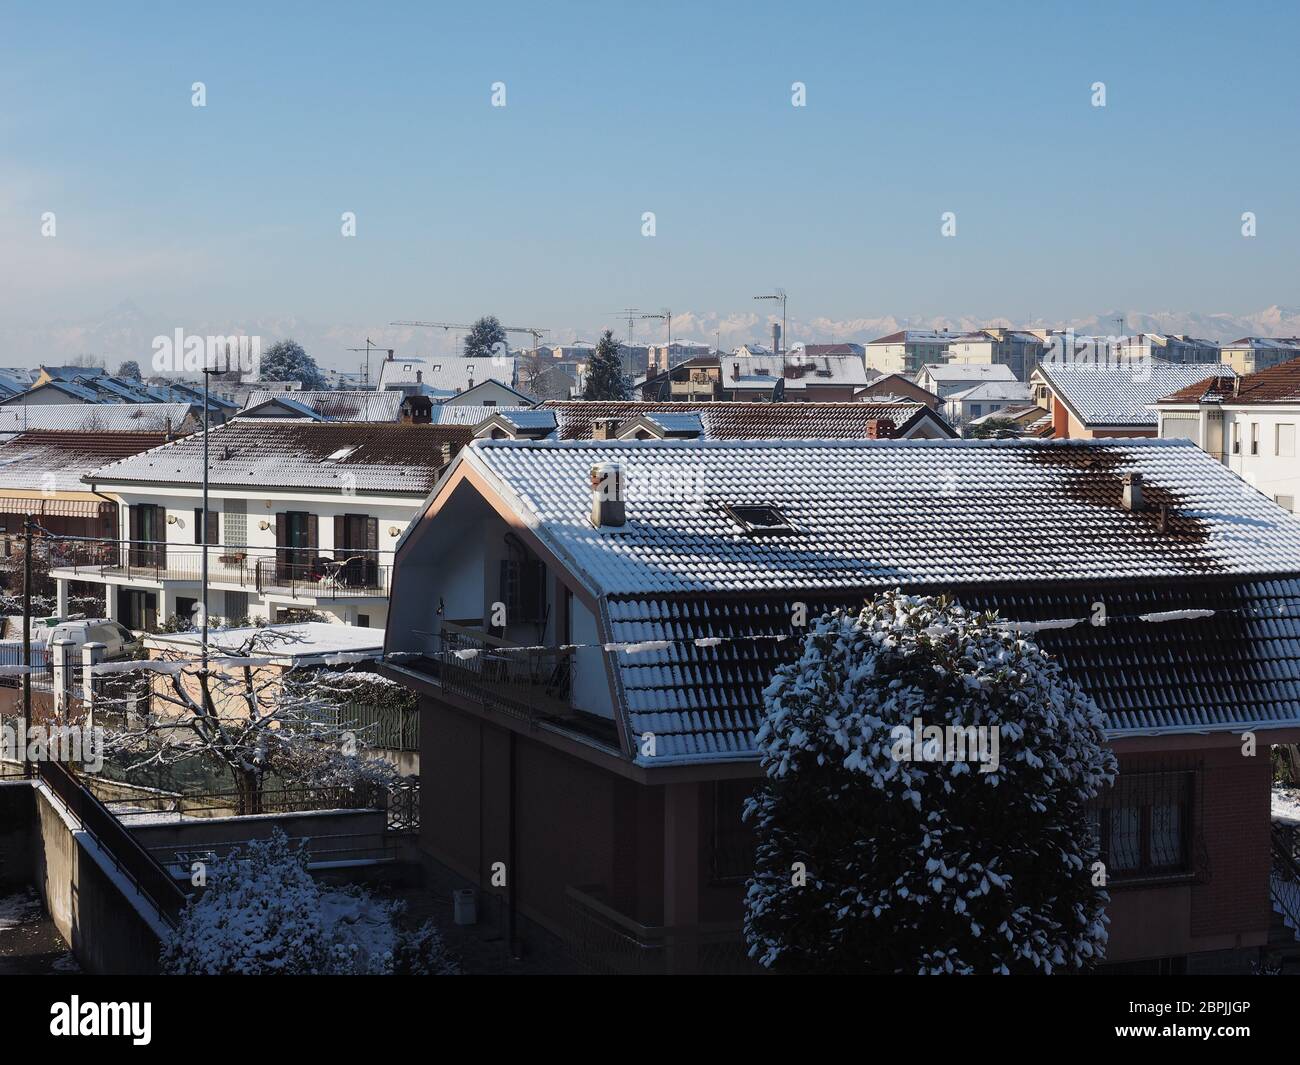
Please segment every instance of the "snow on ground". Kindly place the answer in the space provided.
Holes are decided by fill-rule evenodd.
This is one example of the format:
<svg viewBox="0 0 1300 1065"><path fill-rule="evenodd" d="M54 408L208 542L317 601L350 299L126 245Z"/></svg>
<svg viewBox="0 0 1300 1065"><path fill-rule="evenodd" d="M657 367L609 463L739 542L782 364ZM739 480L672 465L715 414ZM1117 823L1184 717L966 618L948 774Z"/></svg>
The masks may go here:
<svg viewBox="0 0 1300 1065"><path fill-rule="evenodd" d="M6 896L0 896L0 932L12 930L36 920L42 915L42 908L39 898L29 890Z"/></svg>
<svg viewBox="0 0 1300 1065"><path fill-rule="evenodd" d="M1300 789L1282 787L1275 785L1272 791L1272 820L1279 822L1296 825L1300 825Z"/></svg>

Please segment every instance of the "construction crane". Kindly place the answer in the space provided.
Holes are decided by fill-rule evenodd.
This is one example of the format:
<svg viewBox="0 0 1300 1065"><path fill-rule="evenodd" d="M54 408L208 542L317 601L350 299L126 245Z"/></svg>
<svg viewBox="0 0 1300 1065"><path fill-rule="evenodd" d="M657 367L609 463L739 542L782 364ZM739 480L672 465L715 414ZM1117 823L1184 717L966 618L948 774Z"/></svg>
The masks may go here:
<svg viewBox="0 0 1300 1065"><path fill-rule="evenodd" d="M409 326L431 328L443 328L445 332L451 329L470 330L475 327L471 324L404 320L391 322L390 325L397 326ZM533 337L535 348L540 346L540 339L550 330L545 328L529 327L519 327L501 326L506 333L527 333Z"/></svg>

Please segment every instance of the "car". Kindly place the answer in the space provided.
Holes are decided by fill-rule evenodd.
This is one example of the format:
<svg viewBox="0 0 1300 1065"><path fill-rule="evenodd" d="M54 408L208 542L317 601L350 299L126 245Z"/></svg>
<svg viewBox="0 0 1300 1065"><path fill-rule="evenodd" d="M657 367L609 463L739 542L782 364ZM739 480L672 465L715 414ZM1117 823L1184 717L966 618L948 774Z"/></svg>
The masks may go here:
<svg viewBox="0 0 1300 1065"><path fill-rule="evenodd" d="M46 645L51 651L56 640L69 640L78 645L94 642L105 644L105 659L114 659L128 657L138 651L142 645L141 641L132 631L113 619L102 618L57 621L49 627Z"/></svg>

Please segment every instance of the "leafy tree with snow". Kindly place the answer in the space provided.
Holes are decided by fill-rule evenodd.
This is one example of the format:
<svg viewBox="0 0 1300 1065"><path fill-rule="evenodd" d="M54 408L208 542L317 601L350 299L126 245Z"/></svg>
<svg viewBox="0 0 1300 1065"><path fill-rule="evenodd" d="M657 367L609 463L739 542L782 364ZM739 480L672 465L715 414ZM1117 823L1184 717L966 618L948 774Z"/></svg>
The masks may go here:
<svg viewBox="0 0 1300 1065"><path fill-rule="evenodd" d="M606 328L587 364L583 400L626 400L630 398L628 382L619 355L619 342L613 337L612 330Z"/></svg>
<svg viewBox="0 0 1300 1065"><path fill-rule="evenodd" d="M893 973L1042 973L1086 970L1102 957L1107 939L1106 893L1094 884L1098 847L1089 819L1088 804L1114 777L1115 757L1103 743L1101 712L1051 657L991 613L969 613L952 600L890 593L875 597L859 612L835 611L812 624L796 659L778 668L765 693L765 716L757 737L765 778L744 813L758 836L756 867L747 889L745 931L751 955L764 965L789 971ZM969 759L974 750L986 756L982 764Z"/></svg>
<svg viewBox="0 0 1300 1065"><path fill-rule="evenodd" d="M325 379L314 360L296 340L290 338L278 341L262 352L259 367L260 378L264 381L300 381L305 390L320 390L326 387Z"/></svg>
<svg viewBox="0 0 1300 1065"><path fill-rule="evenodd" d="M120 364L116 376L123 380L141 383L143 380L141 370L138 362L134 360L126 360Z"/></svg>
<svg viewBox="0 0 1300 1065"><path fill-rule="evenodd" d="M463 351L465 358L486 358L505 353L507 349L507 335L499 319L490 315L479 318L473 325L465 338Z"/></svg>

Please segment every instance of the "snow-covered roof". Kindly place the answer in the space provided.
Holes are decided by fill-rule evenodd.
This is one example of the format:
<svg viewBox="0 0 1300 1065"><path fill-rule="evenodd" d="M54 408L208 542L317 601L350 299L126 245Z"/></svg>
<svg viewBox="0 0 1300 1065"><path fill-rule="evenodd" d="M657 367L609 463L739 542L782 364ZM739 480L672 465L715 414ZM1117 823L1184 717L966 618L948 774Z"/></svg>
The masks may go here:
<svg viewBox="0 0 1300 1065"><path fill-rule="evenodd" d="M1085 426L1110 426L1157 427L1157 414L1147 406L1187 386L1205 380L1209 375L1206 364L1180 364L1148 359L1132 362L1068 363L1050 362L1041 364L1035 371ZM1233 373L1228 367L1214 366L1214 372L1227 375Z"/></svg>
<svg viewBox="0 0 1300 1065"><path fill-rule="evenodd" d="M102 404L84 403L16 405L0 406L0 433L18 432L29 430L120 431L150 432L181 431L194 408L190 403L136 403ZM201 407L196 416L201 418Z"/></svg>
<svg viewBox="0 0 1300 1065"><path fill-rule="evenodd" d="M1015 381L996 381L979 384L967 389L951 394L947 397L948 401L968 402L995 401L1021 402L1031 400L1034 392L1031 385Z"/></svg>
<svg viewBox="0 0 1300 1065"><path fill-rule="evenodd" d="M405 384L423 383L431 394L439 397L456 395L491 378L512 388L516 377L516 356L469 358L453 355L430 358L408 357L386 360L382 363L379 384L381 390Z"/></svg>
<svg viewBox="0 0 1300 1065"><path fill-rule="evenodd" d="M803 391L821 386L865 385L869 380L862 357L853 354L843 355L808 356L795 354L783 355L732 355L721 358L722 388L727 389L770 388L779 380L783 380L786 392Z"/></svg>
<svg viewBox="0 0 1300 1065"><path fill-rule="evenodd" d="M956 593L968 606L998 608L1005 619L1048 624L1034 634L1100 703L1112 734L1180 732L1300 723L1300 523L1188 441L795 441L483 442L460 455L602 603L611 642L651 646L615 656L620 706L631 735L656 735L655 764L752 758L764 687L781 655L796 602L815 612L891 587ZM595 463L623 465L627 523L599 529L590 524L589 472ZM727 507L774 507L794 531L755 532L740 525ZM1141 473L1147 507L1134 513L1121 505L1123 474ZM1098 601L1107 607L1107 625L1088 624Z"/></svg>
<svg viewBox="0 0 1300 1065"><path fill-rule="evenodd" d="M240 647L256 634L264 634L271 638L256 651L257 656L277 663L298 665L327 664L332 656L346 656L344 662L378 659L382 654L385 636L383 629L318 622L297 623L209 630L209 649L214 656L237 654ZM202 642L198 632L147 635L146 648L197 653Z"/></svg>
<svg viewBox="0 0 1300 1065"><path fill-rule="evenodd" d="M968 381L974 383L998 381L1013 382L1017 380L1011 368L1004 364L977 364L945 363L943 364L926 364L918 374L918 378L928 377L936 383L949 384Z"/></svg>
<svg viewBox="0 0 1300 1065"><path fill-rule="evenodd" d="M243 410L247 411L269 401L278 401L295 404L329 420L357 422L392 422L398 419L403 396L400 392L355 389L351 390L306 390L289 393L260 390L251 392Z"/></svg>

